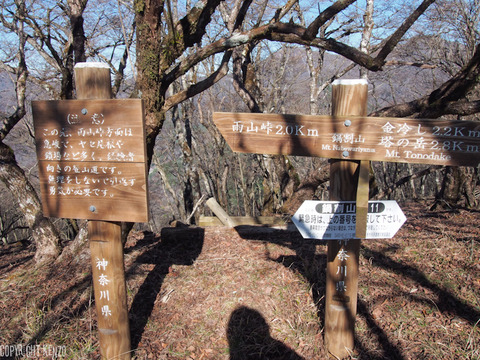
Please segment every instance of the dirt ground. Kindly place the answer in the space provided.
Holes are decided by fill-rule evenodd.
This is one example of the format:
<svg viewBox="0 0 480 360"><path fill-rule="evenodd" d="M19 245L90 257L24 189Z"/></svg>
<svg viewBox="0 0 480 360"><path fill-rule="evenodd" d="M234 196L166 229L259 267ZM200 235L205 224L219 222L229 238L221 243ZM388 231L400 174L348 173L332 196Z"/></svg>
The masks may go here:
<svg viewBox="0 0 480 360"><path fill-rule="evenodd" d="M255 231L251 229L191 228L164 228L160 234L136 232L131 235L125 247L125 264L133 359L231 359L327 359L323 342L326 248L325 243L302 239L298 233L281 230ZM480 212L464 210L430 212L426 204L400 204L408 220L393 239L363 240L361 250L358 303L354 359L480 359ZM69 359L100 359L89 256L87 251L72 261L50 268L32 270L33 248L0 247L0 359L16 358L5 353L6 346L38 345L61 349L58 357ZM45 353L35 357L48 359L55 357Z"/></svg>

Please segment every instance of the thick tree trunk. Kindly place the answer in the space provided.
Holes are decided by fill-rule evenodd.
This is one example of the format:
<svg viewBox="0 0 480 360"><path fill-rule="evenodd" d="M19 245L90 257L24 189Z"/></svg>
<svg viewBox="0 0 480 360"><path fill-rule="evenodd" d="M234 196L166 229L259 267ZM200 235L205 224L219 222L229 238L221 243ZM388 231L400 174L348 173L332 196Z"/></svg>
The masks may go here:
<svg viewBox="0 0 480 360"><path fill-rule="evenodd" d="M22 212L28 225L32 231L32 235L36 248L34 259L37 265L47 264L53 262L59 255L61 250L59 244L59 235L55 228L49 219L44 217L40 201L34 189L26 177L24 172L18 165L16 161L12 150L4 143L0 142L0 179L16 197L18 205Z"/></svg>
<svg viewBox="0 0 480 360"><path fill-rule="evenodd" d="M26 115L25 100L28 72L25 57L25 45L28 37L24 31L24 22L19 20L16 24L18 32L19 42L18 56L19 60L18 67L16 70L17 80L16 78L15 88L17 100L17 108L14 114L8 118L2 119L2 125L0 129L0 179L7 187L12 194L19 207L32 234L33 240L36 246L36 252L34 258L37 265L47 264L53 262L58 256L61 250L59 244L59 236L51 221L43 216L41 205L36 192L28 180L24 172L17 164L13 150L2 142L13 127ZM25 19L26 8L24 2L17 2L17 19Z"/></svg>
<svg viewBox="0 0 480 360"><path fill-rule="evenodd" d="M435 203L432 207L432 209L439 208L454 208L464 204L466 207L473 208L477 206L477 202L474 193L474 188L476 181L474 177L474 172L469 170L471 168L463 167L447 167L444 176L439 194L437 195ZM466 203L461 203L462 198Z"/></svg>
<svg viewBox="0 0 480 360"><path fill-rule="evenodd" d="M54 263L58 264L67 262L72 265L77 265L81 263L88 263L90 260L90 249L88 245L88 241L87 220L80 220L78 224L79 231L77 233L74 239L65 247L60 255Z"/></svg>
<svg viewBox="0 0 480 360"><path fill-rule="evenodd" d="M84 23L83 13L87 4L87 0L68 0L69 12L72 34L72 49L74 56L74 63L84 62L86 61L85 46L86 40L83 23Z"/></svg>
<svg viewBox="0 0 480 360"><path fill-rule="evenodd" d="M137 87L140 92L144 105L146 128L147 155L149 163L152 161L156 137L162 128L165 117L160 111L163 103L166 90L161 81L161 64L163 51L168 51L162 44L162 38L163 32L161 16L165 6L163 1L151 1L136 0L134 3L136 14L137 45L136 65L138 70L137 83Z"/></svg>
<svg viewBox="0 0 480 360"><path fill-rule="evenodd" d="M307 178L303 179L295 190L293 194L286 200L280 210L281 213L294 215L293 214L302 204L306 200L310 200L315 199L315 194L317 190L322 184L326 184L329 180L330 175L329 168L325 166L309 174Z"/></svg>
<svg viewBox="0 0 480 360"><path fill-rule="evenodd" d="M465 179L463 189L464 194L465 198L465 206L468 208L478 208L478 203L477 199L475 195L475 191L477 180L477 176L475 168L469 167L465 169Z"/></svg>
<svg viewBox="0 0 480 360"><path fill-rule="evenodd" d="M291 198L298 187L300 183L298 174L293 166L287 156L283 156L264 156L262 166L264 174L263 189L264 194L263 203L262 215L273 215L282 212L282 207L287 199Z"/></svg>

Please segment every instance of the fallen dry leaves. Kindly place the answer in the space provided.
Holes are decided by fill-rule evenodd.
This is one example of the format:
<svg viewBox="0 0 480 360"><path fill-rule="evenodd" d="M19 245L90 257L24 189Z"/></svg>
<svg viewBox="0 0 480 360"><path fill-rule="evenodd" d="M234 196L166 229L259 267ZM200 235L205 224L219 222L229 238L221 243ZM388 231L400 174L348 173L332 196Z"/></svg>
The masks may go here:
<svg viewBox="0 0 480 360"><path fill-rule="evenodd" d="M296 233L282 231L256 232L245 229L239 232L224 228L170 228L157 235L137 233L130 237L125 249L125 262L132 340L136 359L231 359L324 359L323 330L326 246L303 239ZM430 212L424 204L410 203L401 205L407 216L407 222L393 239L363 241L361 249L355 359L480 359L480 246L479 213L474 211ZM0 254L0 339L3 344L31 343L66 345L72 359L99 359L89 262L83 261L31 272L32 249L16 249L2 248Z"/></svg>

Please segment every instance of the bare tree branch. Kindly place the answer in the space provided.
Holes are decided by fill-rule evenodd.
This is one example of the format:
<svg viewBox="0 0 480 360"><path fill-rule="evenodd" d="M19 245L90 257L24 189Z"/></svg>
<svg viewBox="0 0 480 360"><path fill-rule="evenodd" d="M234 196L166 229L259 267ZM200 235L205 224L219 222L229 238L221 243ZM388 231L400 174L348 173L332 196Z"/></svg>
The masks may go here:
<svg viewBox="0 0 480 360"><path fill-rule="evenodd" d="M309 25L304 34L304 39L312 41L317 35L321 26L331 19L340 12L356 1L357 0L339 0L325 10Z"/></svg>
<svg viewBox="0 0 480 360"><path fill-rule="evenodd" d="M187 89L179 92L167 98L161 110L164 113L184 101L194 96L199 94L210 87L214 84L221 80L228 72L228 63L232 55L232 51L227 51L224 56L222 60L220 65L217 70L205 79L193 85Z"/></svg>
<svg viewBox="0 0 480 360"><path fill-rule="evenodd" d="M429 6L435 2L435 0L424 0L420 6L406 19L403 23L389 38L383 47L378 54L375 60L379 65L384 62L386 58L393 50L401 40L405 34L418 19L427 9Z"/></svg>
<svg viewBox="0 0 480 360"><path fill-rule="evenodd" d="M18 65L15 70L16 74L15 90L16 92L16 109L13 114L3 119L0 131L0 142L4 140L6 136L10 131L26 114L25 102L26 96L26 85L28 76L28 72L25 55L26 35L24 31L25 5L19 2L17 12L15 15L15 26L18 32Z"/></svg>
<svg viewBox="0 0 480 360"><path fill-rule="evenodd" d="M428 64L416 62L403 61L397 60L390 60L385 63L385 66L408 66L417 67L423 69L434 69L438 67L438 65Z"/></svg>
<svg viewBox="0 0 480 360"><path fill-rule="evenodd" d="M466 96L480 81L480 45L478 45L474 54L467 65L454 76L443 84L437 89L428 95L407 103L385 108L373 113L372 116L403 117L415 115L418 117L435 118L447 114L454 114L456 110L458 114L471 112L478 106L476 102L471 103L467 106L468 102L464 100Z"/></svg>
<svg viewBox="0 0 480 360"><path fill-rule="evenodd" d="M389 187L385 190L378 191L372 194L372 197L375 196L380 199L384 198L388 196L392 193L399 187L404 184L415 179L424 177L434 172L441 170L445 168L445 166L434 165L425 169L413 174L404 177L397 181L396 181L394 185Z"/></svg>

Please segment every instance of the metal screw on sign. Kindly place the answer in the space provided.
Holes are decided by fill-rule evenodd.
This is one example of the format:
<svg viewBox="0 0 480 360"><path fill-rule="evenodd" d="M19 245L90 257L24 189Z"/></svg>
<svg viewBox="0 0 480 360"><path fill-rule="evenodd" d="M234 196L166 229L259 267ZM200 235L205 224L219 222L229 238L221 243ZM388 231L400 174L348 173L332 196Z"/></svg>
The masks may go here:
<svg viewBox="0 0 480 360"><path fill-rule="evenodd" d="M85 115L89 112L88 111L86 108L83 108L81 111L82 114Z"/></svg>
<svg viewBox="0 0 480 360"><path fill-rule="evenodd" d="M343 151L342 156L346 158L347 157L349 157L349 152L347 151Z"/></svg>
<svg viewBox="0 0 480 360"><path fill-rule="evenodd" d="M352 123L351 120L347 120L349 119L345 120L344 125L347 127L351 126Z"/></svg>
<svg viewBox="0 0 480 360"><path fill-rule="evenodd" d="M89 209L92 213L96 212L96 207L92 205L92 206L89 207Z"/></svg>

